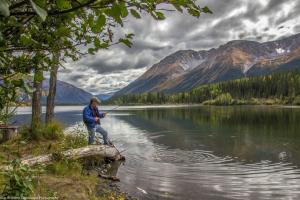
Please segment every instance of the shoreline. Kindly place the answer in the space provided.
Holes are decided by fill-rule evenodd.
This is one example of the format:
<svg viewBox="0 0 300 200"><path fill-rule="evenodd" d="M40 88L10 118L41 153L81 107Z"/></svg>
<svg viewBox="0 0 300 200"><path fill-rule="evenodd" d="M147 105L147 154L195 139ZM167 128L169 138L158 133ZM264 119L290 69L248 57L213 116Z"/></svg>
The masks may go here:
<svg viewBox="0 0 300 200"><path fill-rule="evenodd" d="M295 108L300 108L300 105L286 104L242 104L222 105L205 104L201 103L192 103L190 104L141 104L123 105L119 105L121 109L122 108L167 108L171 108L190 107L236 107L251 106L255 106L274 107ZM83 105L56 105L54 106L58 108L63 107L82 107L86 106L85 104ZM100 105L100 107L112 107L119 106L116 104L111 104L107 105L103 104L105 105ZM21 106L17 108L31 108L31 106ZM44 108L47 106L41 106Z"/></svg>
<svg viewBox="0 0 300 200"><path fill-rule="evenodd" d="M76 149L87 145L86 136L76 132L72 135L61 132L54 138L49 138L31 139L24 135L26 130L21 130L20 134L0 145L0 166L11 166L16 166L13 171L4 170L0 175L0 191L4 191L4 188L13 188L18 186L9 184L14 183L16 178L21 182L25 184L22 191L27 191L25 195L29 198L42 197L57 199L75 200L88 199L124 199L133 200L137 199L121 189L113 180L108 180L98 176L99 171L98 167L88 164L92 162L98 163L101 168L109 170L106 160L101 157L88 157L83 159L69 158L65 157L61 152L71 149ZM20 163L21 159L31 157L35 157L50 154L53 156L51 162L44 164L40 164L30 167L25 167L26 165ZM18 176L22 169L22 176ZM47 132L46 127L43 131L43 133ZM4 176L7 172L10 176ZM29 192L29 187L33 190ZM27 180L33 180L28 183ZM9 195L14 197L14 194ZM16 165L13 163L19 163ZM59 130L51 129L57 131Z"/></svg>

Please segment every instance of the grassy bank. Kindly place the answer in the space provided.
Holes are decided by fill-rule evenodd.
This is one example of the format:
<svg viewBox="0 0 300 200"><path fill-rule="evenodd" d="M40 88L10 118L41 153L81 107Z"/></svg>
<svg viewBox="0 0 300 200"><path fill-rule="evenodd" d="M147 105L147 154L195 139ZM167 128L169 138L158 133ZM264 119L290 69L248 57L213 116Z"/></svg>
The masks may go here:
<svg viewBox="0 0 300 200"><path fill-rule="evenodd" d="M218 96L214 99L205 101L204 100L203 105L221 105L219 106L228 105L300 105L300 96L293 98L292 100L288 98L257 98L241 99L237 99L232 97L230 93L226 93Z"/></svg>
<svg viewBox="0 0 300 200"><path fill-rule="evenodd" d="M99 178L96 172L92 173L86 169L83 160L73 160L67 159L62 156L61 152L70 149L82 147L87 145L85 134L78 132L67 135L63 134L63 130L58 123L53 123L45 127L41 127L37 133L30 133L28 128L22 128L19 135L13 139L0 145L0 166L10 166L10 170L1 169L0 180L0 197L10 196L21 197L46 197L54 199L94 199L122 199L129 198L123 193L113 184L110 181ZM42 155L44 154L52 154L54 160L50 164L31 167L30 168L21 164L19 160L26 157Z"/></svg>

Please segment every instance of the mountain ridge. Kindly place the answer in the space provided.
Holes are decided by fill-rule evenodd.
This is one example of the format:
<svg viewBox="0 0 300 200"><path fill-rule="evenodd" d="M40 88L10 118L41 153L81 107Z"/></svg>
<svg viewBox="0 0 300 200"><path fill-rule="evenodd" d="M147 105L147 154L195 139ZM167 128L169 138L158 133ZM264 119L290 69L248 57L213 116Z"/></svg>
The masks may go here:
<svg viewBox="0 0 300 200"><path fill-rule="evenodd" d="M230 41L218 47L207 50L180 50L167 56L147 70L144 74L124 88L117 92L114 96L118 96L131 93L158 92L175 93L190 90L202 84L236 79L249 76L260 75L277 71L295 69L300 69L300 33L288 37L277 40L262 43L254 41L240 40L236 40Z"/></svg>

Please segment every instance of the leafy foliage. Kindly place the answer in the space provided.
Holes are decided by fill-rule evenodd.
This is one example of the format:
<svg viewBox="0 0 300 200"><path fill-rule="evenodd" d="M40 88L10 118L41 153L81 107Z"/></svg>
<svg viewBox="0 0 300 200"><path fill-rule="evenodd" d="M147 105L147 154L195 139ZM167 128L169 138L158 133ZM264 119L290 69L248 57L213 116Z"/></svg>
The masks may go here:
<svg viewBox="0 0 300 200"><path fill-rule="evenodd" d="M87 141L88 134L87 133L85 126L81 123L77 124L72 128L72 130L67 131L67 132L64 138L63 142L66 147L71 148L77 148L85 146L88 144Z"/></svg>
<svg viewBox="0 0 300 200"><path fill-rule="evenodd" d="M214 100L202 102L205 104L221 105L226 105L224 106L231 105L233 104L233 99L231 95L229 94L231 93L223 93L225 94L221 94L217 96Z"/></svg>
<svg viewBox="0 0 300 200"><path fill-rule="evenodd" d="M127 33L119 38L115 38L114 31L118 28L124 26L124 21L128 19L130 15L135 19L141 18L144 13L151 15L155 20L162 20L166 17L163 11L168 10L173 7L180 12L187 11L191 16L199 17L201 13L212 13L207 7L202 8L196 4L196 0L173 0L169 1L153 0L140 1L134 0L81 0L77 1L67 0L45 1L47 0L31 0L27 1L21 0L0 0L0 81L7 79L15 73L27 75L33 72L51 71L53 66L60 66L66 61L75 61L87 54L93 54L100 49L107 49L112 45L121 43L129 47L132 46L133 33ZM33 81L32 79L23 81L23 78L19 78L18 84L12 84L10 88L9 94L15 92L16 88L21 87L28 88L26 83ZM3 89L3 84L0 83L0 102L3 106L3 93L8 92ZM42 81L42 77L39 79L35 78L34 81ZM12 99L7 100L13 103L16 99Z"/></svg>
<svg viewBox="0 0 300 200"><path fill-rule="evenodd" d="M35 176L37 173L37 171L32 169L25 165L23 165L19 159L16 159L11 162L10 167L9 169L4 172L4 175L7 180L5 187L4 185L4 189L2 192L1 196L6 197L14 197L22 199L29 196L33 191L34 186L36 179L35 181Z"/></svg>
<svg viewBox="0 0 300 200"><path fill-rule="evenodd" d="M0 102L0 121L5 124L8 124L10 119L14 115L15 111L19 104L22 100L22 93L27 92L27 93L31 93L33 89L27 84L26 79L29 77L25 75L20 73L15 73L17 74L10 74L12 75L1 80L1 76L0 79L0 97L1 95Z"/></svg>

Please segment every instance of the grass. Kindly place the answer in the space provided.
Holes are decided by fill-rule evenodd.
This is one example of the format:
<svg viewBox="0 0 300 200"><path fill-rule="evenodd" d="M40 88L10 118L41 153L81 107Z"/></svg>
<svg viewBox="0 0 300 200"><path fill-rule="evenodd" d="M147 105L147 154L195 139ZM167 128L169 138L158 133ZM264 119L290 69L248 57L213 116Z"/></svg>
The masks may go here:
<svg viewBox="0 0 300 200"><path fill-rule="evenodd" d="M109 187L110 182L102 179L97 178L97 176L68 176L63 177L55 175L47 174L40 177L40 182L39 187L35 188L34 195L42 197L56 197L57 199L72 200L84 200L88 199L93 200L122 200L126 199L125 195L117 191L112 190Z"/></svg>
<svg viewBox="0 0 300 200"><path fill-rule="evenodd" d="M59 122L55 121L45 125L42 125L34 130L27 126L22 127L20 131L20 135L21 134L23 138L34 141L47 140L57 140L64 137L63 131L63 127Z"/></svg>
<svg viewBox="0 0 300 200"><path fill-rule="evenodd" d="M70 134L63 134L63 130L59 124L56 122L47 126L42 126L37 132L33 133L26 127L23 127L20 134L12 140L0 145L0 165L5 165L10 161L17 158L24 158L30 156L37 156L43 154L50 154L54 155L55 159L53 162L45 166L36 166L32 168L42 168L42 172L37 176L38 183L35 187L31 197L54 197L60 199L68 199L72 200L81 199L90 199L94 200L103 199L125 199L125 195L119 191L110 188L110 183L97 177L96 174L88 176L83 166L81 161L67 159L62 156L61 152L70 149L82 147L87 145L87 136L81 131L77 130ZM4 186L7 181L4 176L0 172L0 198ZM104 188L100 190L99 188Z"/></svg>
<svg viewBox="0 0 300 200"><path fill-rule="evenodd" d="M65 151L65 150L78 148L83 147L87 145L87 136L82 132L77 131L74 133L67 134L63 134L63 130L59 124L55 122L55 123L39 128L37 132L31 133L28 127L22 127L19 132L18 136L13 139L6 142L0 145L0 164L7 161L12 160L16 158L22 158L30 156L35 156L43 154L47 154ZM43 136L36 137L35 134L44 132L46 133L40 134Z"/></svg>

